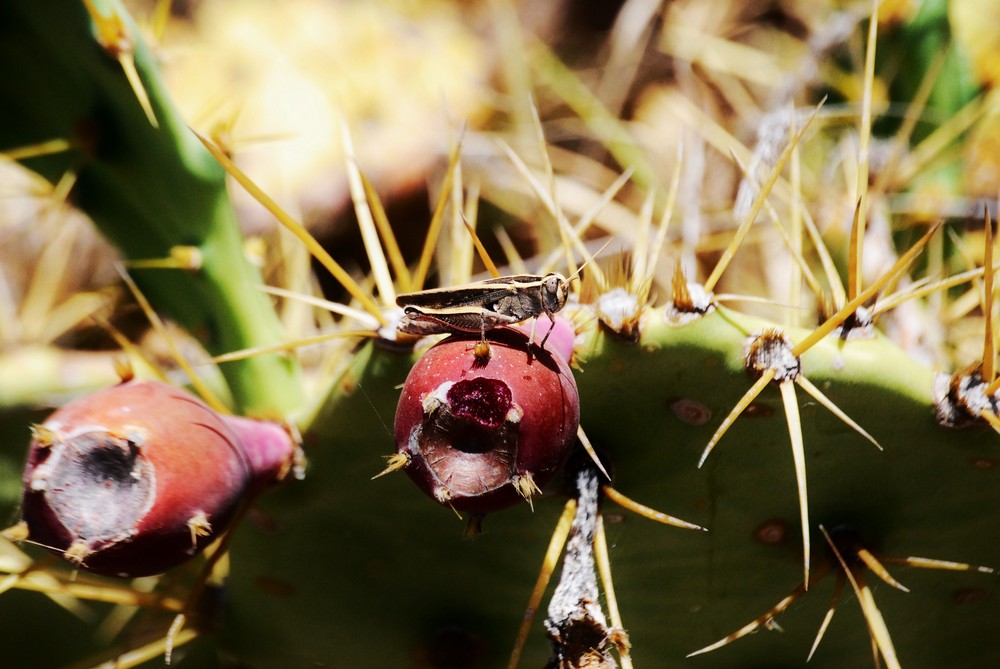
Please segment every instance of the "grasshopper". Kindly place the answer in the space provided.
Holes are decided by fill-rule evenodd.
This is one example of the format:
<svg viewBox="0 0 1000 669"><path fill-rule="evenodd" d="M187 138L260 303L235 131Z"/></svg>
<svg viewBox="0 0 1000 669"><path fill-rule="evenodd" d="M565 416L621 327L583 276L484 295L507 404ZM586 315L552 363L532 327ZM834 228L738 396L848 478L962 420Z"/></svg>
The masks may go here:
<svg viewBox="0 0 1000 669"><path fill-rule="evenodd" d="M463 332L479 332L485 342L485 331L501 326L514 324L546 314L554 327L554 314L564 307L568 296L570 283L576 275L567 278L558 273L553 272L543 275L517 275L493 278L461 286L426 290L397 296L396 304L404 309L404 316L398 325L398 330L405 333L423 335ZM541 343L543 347L553 327L550 327Z"/></svg>

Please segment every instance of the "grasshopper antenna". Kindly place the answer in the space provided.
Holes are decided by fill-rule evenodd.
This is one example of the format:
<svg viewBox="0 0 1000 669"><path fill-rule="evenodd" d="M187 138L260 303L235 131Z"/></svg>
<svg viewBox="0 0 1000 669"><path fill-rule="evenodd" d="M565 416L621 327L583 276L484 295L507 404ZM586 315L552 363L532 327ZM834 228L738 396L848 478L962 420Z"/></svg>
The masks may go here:
<svg viewBox="0 0 1000 669"><path fill-rule="evenodd" d="M607 240L596 253L592 255L578 268L571 275L566 278L566 282L571 282L574 280L579 278L584 268L599 257L602 252L614 241L613 237Z"/></svg>

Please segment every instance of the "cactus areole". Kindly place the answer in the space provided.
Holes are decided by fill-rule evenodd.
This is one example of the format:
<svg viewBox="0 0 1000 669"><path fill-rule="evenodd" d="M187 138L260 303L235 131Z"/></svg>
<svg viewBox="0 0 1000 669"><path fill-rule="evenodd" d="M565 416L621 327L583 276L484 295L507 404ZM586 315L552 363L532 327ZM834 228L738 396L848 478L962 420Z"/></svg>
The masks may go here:
<svg viewBox="0 0 1000 669"><path fill-rule="evenodd" d="M139 576L163 572L196 554L225 530L243 496L283 476L292 465L298 446L280 425L219 414L183 390L159 382L131 381L84 396L67 404L35 428L24 476L23 514L31 539L89 571L115 576Z"/></svg>
<svg viewBox="0 0 1000 669"><path fill-rule="evenodd" d="M402 391L395 418L395 439L398 453L407 458L406 471L419 488L435 500L461 511L486 514L528 499L555 476L574 443L579 423L579 398L576 384L568 365L559 354L529 343L525 334L505 327L488 333L489 356L476 356L476 337L453 335L429 349L410 371Z"/></svg>

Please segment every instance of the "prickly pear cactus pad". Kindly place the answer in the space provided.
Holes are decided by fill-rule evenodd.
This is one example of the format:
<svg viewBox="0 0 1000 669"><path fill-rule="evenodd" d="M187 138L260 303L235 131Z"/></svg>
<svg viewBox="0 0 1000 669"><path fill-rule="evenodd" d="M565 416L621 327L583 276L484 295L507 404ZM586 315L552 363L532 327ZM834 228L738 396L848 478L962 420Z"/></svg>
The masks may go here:
<svg viewBox="0 0 1000 669"><path fill-rule="evenodd" d="M675 0L670 3L552 3L550 13L524 3L338 2L138 4L101 0L12 1L0 6L0 100L11 122L0 124L0 153L29 208L0 201L0 495L9 523L0 535L0 620L0 666L282 667L791 669L860 667L981 669L1000 665L1000 378L996 361L995 237L998 121L988 44L962 2L824 4L757 9L733 0ZM84 259L77 231L87 216L122 255ZM207 77L171 65L171 34L199 52ZM178 110L167 81L190 111L200 90L208 116ZM316 37L336 41L351 57L326 56ZM103 280L82 275L91 265L111 268ZM131 506L102 514L108 498Z"/></svg>
<svg viewBox="0 0 1000 669"><path fill-rule="evenodd" d="M792 593L802 582L802 547L795 477L779 392L766 390L721 441L701 470L695 466L706 442L751 381L741 356L747 335L769 324L722 308L686 326L668 325L661 310L650 310L641 340L628 344L591 326L576 350L586 359L578 376L585 429L613 465L615 488L640 501L707 527L708 533L685 532L655 524L605 500L604 508L615 586L636 663L648 666L802 666L838 584L836 558L816 528L853 533L910 592L896 590L868 576L903 666L955 662L955 648L979 647L967 666L998 657L991 637L996 609L994 575L967 571L931 571L890 563L889 558L923 557L993 566L1000 559L991 520L963 508L986 509L996 502L996 435L981 427L959 432L936 425L931 399L933 375L883 338L845 343L831 336L801 358L805 375L880 442L882 452L811 398L801 403L814 540L811 588L776 620L784 632L764 632L712 653L684 660L685 656L736 631ZM283 642L273 646L269 622L248 620L254 633L240 635L255 657L315 659L342 648L363 629L408 629L392 648L373 639L363 655L380 665L435 652L435 643L462 645L497 666L515 636L519 615L505 616L505 607L522 612L562 500L557 493L536 499L534 515L521 508L488 516L483 534L470 542L450 511L430 508L402 476L333 490L308 480L270 513L295 516L276 530L249 529L240 538L253 558L234 571L235 582L283 584L281 595L248 587L237 592L254 593L247 609L280 606ZM395 394L379 397L372 389L392 387L407 369L397 360L395 381L374 379L365 371L389 366L362 358L361 367L346 373L338 387L354 390L322 424L343 425L339 410L355 417L349 435L338 429L347 451L386 451L391 441L378 416L390 416ZM872 656L865 620L853 595L846 591L813 662L820 666L864 666ZM385 558L358 555L344 571L318 559L310 572L292 554L294 544L309 552L332 551L330 534L345 545L374 542L385 546ZM315 613L310 622L288 620L301 607L322 607L326 592L338 592L350 614L330 630ZM336 467L348 478L370 476L374 470L321 446L313 454L313 466ZM547 649L537 625L522 665L542 665ZM423 634L406 623L414 617L429 621ZM323 508L322 520L304 509ZM373 357L397 356L374 349Z"/></svg>

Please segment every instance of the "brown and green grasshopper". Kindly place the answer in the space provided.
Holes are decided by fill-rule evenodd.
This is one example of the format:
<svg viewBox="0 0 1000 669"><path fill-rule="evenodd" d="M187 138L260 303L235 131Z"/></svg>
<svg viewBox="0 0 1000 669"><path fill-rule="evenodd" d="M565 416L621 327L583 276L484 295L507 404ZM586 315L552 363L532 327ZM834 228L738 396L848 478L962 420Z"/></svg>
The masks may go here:
<svg viewBox="0 0 1000 669"><path fill-rule="evenodd" d="M546 314L554 326L554 314L564 307L568 296L570 283L574 277L567 278L560 274L552 272L544 275L517 275L493 278L460 286L434 289L399 295L396 300L397 305L404 308L404 315L398 326L399 331L410 334L425 335L458 332L479 332L485 341L485 331L504 325L511 325ZM543 347L552 329L551 326L542 341Z"/></svg>

